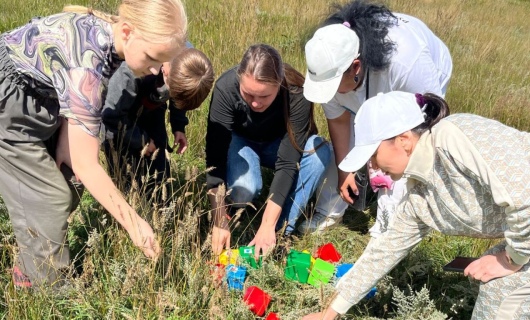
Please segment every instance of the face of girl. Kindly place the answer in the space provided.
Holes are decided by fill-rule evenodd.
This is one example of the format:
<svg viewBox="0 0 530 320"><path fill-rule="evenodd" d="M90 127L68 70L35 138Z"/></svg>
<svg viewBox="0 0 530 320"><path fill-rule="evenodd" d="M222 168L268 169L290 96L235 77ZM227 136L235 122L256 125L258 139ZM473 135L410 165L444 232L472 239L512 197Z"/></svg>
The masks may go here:
<svg viewBox="0 0 530 320"><path fill-rule="evenodd" d="M372 167L375 169L380 169L384 173L390 176L395 181L399 180L403 175L405 169L408 164L409 159L409 155L404 146L402 139L399 136L392 139L382 141L375 153L371 158Z"/></svg>
<svg viewBox="0 0 530 320"><path fill-rule="evenodd" d="M124 43L123 50L126 62L129 67L137 77L147 76L152 74L157 75L159 72L164 62L170 61L178 53L178 47L174 46L176 45L152 43L145 40L137 34L132 31L129 37Z"/></svg>
<svg viewBox="0 0 530 320"><path fill-rule="evenodd" d="M256 80L251 76L246 74L241 76L240 81L240 93L245 102L249 105L252 110L256 112L264 112L272 103L276 97L279 91L280 85L268 83L260 82Z"/></svg>

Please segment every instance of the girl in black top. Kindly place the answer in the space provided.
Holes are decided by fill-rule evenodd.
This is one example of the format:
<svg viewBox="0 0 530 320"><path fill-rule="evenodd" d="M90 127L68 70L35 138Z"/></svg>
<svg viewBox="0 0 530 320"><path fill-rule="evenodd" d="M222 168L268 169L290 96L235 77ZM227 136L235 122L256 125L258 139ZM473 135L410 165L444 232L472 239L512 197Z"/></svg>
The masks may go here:
<svg viewBox="0 0 530 320"><path fill-rule="evenodd" d="M286 224L285 233L292 232L297 219L303 211L309 199L322 179L324 171L330 160L331 151L323 138L318 136L313 117L313 105L303 97L302 87L304 79L301 74L288 65L282 62L280 54L273 48L264 44L252 45L246 52L240 64L224 73L217 81L214 89L210 106L206 142L206 163L208 168L214 168L206 174L210 200L214 213L214 221L212 243L214 253L218 254L225 248L230 249L230 231L228 225L229 217L225 197L232 207L243 207L258 195L262 187L260 166L274 168L274 177L271 185L268 200L258 232L249 245L256 245L255 254L265 253L276 244L276 231ZM228 196L223 190L231 190Z"/></svg>

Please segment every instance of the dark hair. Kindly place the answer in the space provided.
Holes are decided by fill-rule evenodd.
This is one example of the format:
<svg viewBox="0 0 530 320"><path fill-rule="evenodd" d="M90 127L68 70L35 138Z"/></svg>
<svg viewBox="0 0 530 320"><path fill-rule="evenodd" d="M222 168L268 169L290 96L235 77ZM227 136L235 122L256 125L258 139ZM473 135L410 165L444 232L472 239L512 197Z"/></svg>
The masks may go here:
<svg viewBox="0 0 530 320"><path fill-rule="evenodd" d="M435 125L442 119L446 117L450 114L449 106L445 100L435 94L429 93L424 94L416 94L416 99L418 103L420 108L426 107L423 111L425 119L423 123L411 130L414 134L420 135L428 130L430 131L434 125Z"/></svg>
<svg viewBox="0 0 530 320"><path fill-rule="evenodd" d="M284 89L278 93L283 94L285 123L289 138L294 147L300 152L304 152L303 146L298 146L295 139L290 120L290 104L289 93L297 94L302 92L302 89L305 79L302 74L288 64L283 62L279 52L274 48L265 44L256 44L249 47L244 54L237 70L238 77L245 75L249 75L259 82L269 83L279 85ZM310 112L310 120L309 129L306 135L317 134L317 128L314 120L313 103L311 103Z"/></svg>
<svg viewBox="0 0 530 320"><path fill-rule="evenodd" d="M393 15L391 11L383 5L366 0L355 0L342 6L339 4L333 4L330 11L335 11L323 22L322 26L334 24L342 24L347 21L350 25L350 28L356 33L360 40L359 49L359 59L364 70L380 71L385 69L390 65L391 56L395 49L395 43L391 41L387 38L388 28L397 24L397 17Z"/></svg>

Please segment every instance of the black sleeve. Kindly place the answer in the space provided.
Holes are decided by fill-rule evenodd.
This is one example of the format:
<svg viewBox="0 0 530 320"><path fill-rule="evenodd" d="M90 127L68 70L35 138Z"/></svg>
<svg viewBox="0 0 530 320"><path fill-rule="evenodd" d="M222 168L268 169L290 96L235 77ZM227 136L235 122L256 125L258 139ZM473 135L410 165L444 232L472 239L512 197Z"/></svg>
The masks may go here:
<svg viewBox="0 0 530 320"><path fill-rule="evenodd" d="M145 143L149 141L146 133L133 123L131 123L129 116L129 112L136 102L138 87L138 81L127 65L123 62L110 79L106 99L102 111L102 120L106 131L111 134L115 142L134 149L141 149ZM122 143L117 139L123 139Z"/></svg>
<svg viewBox="0 0 530 320"><path fill-rule="evenodd" d="M278 152L278 156L275 167L275 174L270 188L271 200L278 205L283 207L285 200L289 195L293 184L299 171L299 164L302 154L299 149L303 150L307 141L308 135L310 128L310 119L311 103L304 98L302 93L289 93L290 108L289 111L289 120L298 149L294 146L289 137L288 131L282 139Z"/></svg>
<svg viewBox="0 0 530 320"><path fill-rule="evenodd" d="M231 142L232 134L232 128L234 116L234 99L229 97L230 93L223 90L230 90L218 80L214 88L210 105L208 119L206 139L206 167L214 169L207 173L207 188L212 189L225 182L226 176L228 148Z"/></svg>
<svg viewBox="0 0 530 320"><path fill-rule="evenodd" d="M171 127L173 133L177 131L185 133L185 128L189 123L189 121L186 115L186 111L177 108L174 103L170 98L169 103L169 119Z"/></svg>
<svg viewBox="0 0 530 320"><path fill-rule="evenodd" d="M143 112L142 117L144 117L143 122L147 124L144 129L148 137L153 140L157 148L166 149L172 152L172 149L168 147L167 143L168 139L166 130L165 115L166 109L161 107L153 110L149 112Z"/></svg>

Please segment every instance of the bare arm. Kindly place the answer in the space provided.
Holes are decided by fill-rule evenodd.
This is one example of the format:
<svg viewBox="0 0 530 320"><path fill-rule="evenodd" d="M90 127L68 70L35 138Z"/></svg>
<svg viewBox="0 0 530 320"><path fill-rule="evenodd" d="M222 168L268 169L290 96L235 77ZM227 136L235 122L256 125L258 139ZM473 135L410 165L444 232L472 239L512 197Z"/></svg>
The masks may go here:
<svg viewBox="0 0 530 320"><path fill-rule="evenodd" d="M231 236L228 216L227 215L225 197L219 187L208 190L208 197L213 211L212 214L213 223L212 232L212 250L215 255L221 254L222 250L225 249L230 250L230 236Z"/></svg>
<svg viewBox="0 0 530 320"><path fill-rule="evenodd" d="M351 114L345 111L342 115L334 119L328 119L328 128L334 151L336 166L345 158L349 151L350 139L350 133L353 128L350 127ZM338 187L341 197L346 201L353 204L353 199L349 196L348 187L350 187L354 193L358 193L356 184L354 174L342 171L337 168L338 174Z"/></svg>
<svg viewBox="0 0 530 320"><path fill-rule="evenodd" d="M67 123L67 130L61 130L61 139L65 134L68 142L72 169L77 176L96 200L122 225L129 234L134 244L140 248L147 257L154 258L159 254L160 248L152 229L146 221L140 217L132 207L127 203L108 175L101 166L98 159L99 149L99 140L83 131L80 125Z"/></svg>

